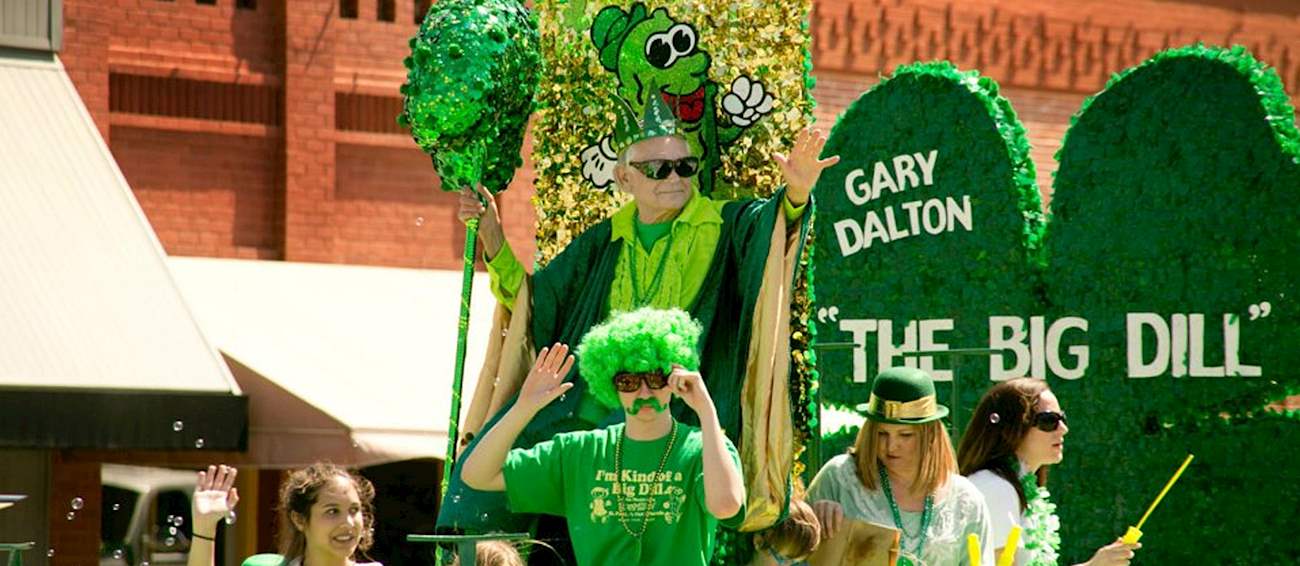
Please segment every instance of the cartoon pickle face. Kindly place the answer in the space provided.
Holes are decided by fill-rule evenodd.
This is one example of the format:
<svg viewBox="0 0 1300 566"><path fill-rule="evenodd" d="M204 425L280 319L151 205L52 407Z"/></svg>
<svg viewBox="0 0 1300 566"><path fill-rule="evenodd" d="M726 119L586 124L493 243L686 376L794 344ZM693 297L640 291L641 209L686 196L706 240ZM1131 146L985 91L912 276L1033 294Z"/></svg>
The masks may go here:
<svg viewBox="0 0 1300 566"><path fill-rule="evenodd" d="M674 112L682 126L688 131L698 130L704 115L705 86L709 83L707 73L711 62L708 54L698 49L698 34L692 26L672 21L663 8L654 11L652 17L634 28L628 35L619 53L616 71L620 82L619 95L635 108L643 108L648 96L660 96ZM655 88L659 92L648 92Z"/></svg>
<svg viewBox="0 0 1300 566"><path fill-rule="evenodd" d="M637 2L625 11L618 6L606 6L595 17L590 32L591 39L598 52L601 65L618 77L618 94L640 116L650 96L659 96L675 114L690 146L703 165L697 179L699 190L706 195L712 192L722 149L736 140L743 131L773 109L774 100L761 83L743 75L737 78L718 102L719 85L708 78L712 58L699 44L699 32L693 25L674 20L662 6L649 13L643 3ZM609 187L613 181L613 170L618 157L608 134L582 152L583 176L599 188Z"/></svg>

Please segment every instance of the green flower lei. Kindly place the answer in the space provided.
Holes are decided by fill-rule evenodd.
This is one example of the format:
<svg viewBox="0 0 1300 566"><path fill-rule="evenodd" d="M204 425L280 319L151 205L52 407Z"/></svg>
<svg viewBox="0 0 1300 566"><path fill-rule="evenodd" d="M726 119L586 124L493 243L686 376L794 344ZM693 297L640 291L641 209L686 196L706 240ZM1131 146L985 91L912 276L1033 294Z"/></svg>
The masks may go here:
<svg viewBox="0 0 1300 566"><path fill-rule="evenodd" d="M1056 505L1050 501L1050 494L1046 487L1037 485L1037 476L1031 471L1020 476L1019 480L1026 500L1025 521L1023 528L1022 539L1031 556L1028 566L1057 566L1061 539L1059 533L1060 524L1059 519L1055 513ZM1020 462L1013 458L1013 469L1021 469Z"/></svg>

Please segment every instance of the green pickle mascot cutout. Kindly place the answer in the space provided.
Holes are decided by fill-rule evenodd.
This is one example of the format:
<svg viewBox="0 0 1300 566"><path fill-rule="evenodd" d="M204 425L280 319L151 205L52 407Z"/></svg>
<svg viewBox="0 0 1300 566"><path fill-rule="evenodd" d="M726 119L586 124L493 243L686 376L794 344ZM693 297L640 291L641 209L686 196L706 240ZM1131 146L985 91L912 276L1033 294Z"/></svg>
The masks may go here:
<svg viewBox="0 0 1300 566"><path fill-rule="evenodd" d="M772 111L774 100L761 82L743 75L736 78L718 104L720 85L709 79L711 56L699 46L699 32L692 24L675 21L664 7L649 12L643 3L637 2L626 11L618 6L606 6L596 16L590 30L591 41L599 53L599 60L604 69L615 74L618 80L618 96L634 110L643 109L654 99L662 100L671 108L682 126L681 132L703 164L699 177L700 192L706 196L713 193L722 148L736 141L744 130ZM584 178L599 188L612 188L614 167L618 153L614 134L608 134L581 152Z"/></svg>

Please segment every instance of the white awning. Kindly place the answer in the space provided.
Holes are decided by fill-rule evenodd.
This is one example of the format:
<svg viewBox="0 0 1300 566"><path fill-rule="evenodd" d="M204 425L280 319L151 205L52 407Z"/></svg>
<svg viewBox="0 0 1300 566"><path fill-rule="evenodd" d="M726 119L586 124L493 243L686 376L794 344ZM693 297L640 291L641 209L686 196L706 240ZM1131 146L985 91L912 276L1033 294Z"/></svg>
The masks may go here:
<svg viewBox="0 0 1300 566"><path fill-rule="evenodd" d="M232 370L250 399L250 465L264 467L293 467L324 459L355 466L445 455L458 325L461 272L265 261L174 257L169 260L176 278L208 337L230 359ZM483 358L495 304L485 274L476 274L461 412L466 411Z"/></svg>
<svg viewBox="0 0 1300 566"><path fill-rule="evenodd" d="M204 435L209 449L242 449L246 410L237 385L216 350L205 341L170 275L162 248L60 62L51 54L0 49L0 432L0 445L111 448L179 448L194 444L196 435ZM189 420L193 425L181 434L172 431L172 420ZM201 422L213 424L220 418L222 430L206 430Z"/></svg>

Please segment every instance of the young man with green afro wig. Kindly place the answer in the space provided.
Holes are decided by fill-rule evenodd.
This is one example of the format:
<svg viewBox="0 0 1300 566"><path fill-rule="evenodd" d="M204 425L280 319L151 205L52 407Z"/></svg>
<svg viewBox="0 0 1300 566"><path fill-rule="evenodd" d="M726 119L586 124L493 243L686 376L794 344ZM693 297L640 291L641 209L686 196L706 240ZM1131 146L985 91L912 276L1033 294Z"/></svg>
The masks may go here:
<svg viewBox="0 0 1300 566"><path fill-rule="evenodd" d="M512 448L527 425L541 410L573 387L573 381L564 381L575 360L564 343L543 348L525 379L515 403L487 431L460 467L460 480L475 490L504 492L511 512L548 514L564 517L578 565L663 566L706 566L712 558L718 523L734 528L744 521L746 492L737 451L720 426L717 410L698 369L700 325L681 310L642 309L616 314L584 335L579 348L580 374L603 405L622 407L625 421L605 428L562 433L528 448ZM674 394L699 416L700 428L678 423L666 409Z"/></svg>
<svg viewBox="0 0 1300 566"><path fill-rule="evenodd" d="M576 351L580 376L585 379L592 393L599 402L612 409L619 406L619 397L614 384L615 375L621 373L660 373L665 376L671 374L675 365L691 371L699 371L698 343L702 326L683 311L677 309L665 310L645 308L614 316L606 322L593 327L583 338Z"/></svg>

